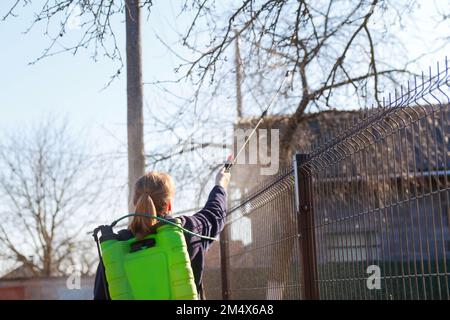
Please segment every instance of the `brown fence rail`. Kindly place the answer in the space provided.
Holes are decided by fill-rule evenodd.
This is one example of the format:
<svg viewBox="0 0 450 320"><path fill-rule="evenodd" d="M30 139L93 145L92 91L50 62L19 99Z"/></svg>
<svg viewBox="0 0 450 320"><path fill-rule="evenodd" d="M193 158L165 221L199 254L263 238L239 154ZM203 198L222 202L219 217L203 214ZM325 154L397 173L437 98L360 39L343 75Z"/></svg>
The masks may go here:
<svg viewBox="0 0 450 320"><path fill-rule="evenodd" d="M208 298L239 299L450 299L450 165L450 115L449 110L450 82L449 67L446 61L444 71L438 69L435 76L423 76L384 101L379 107L359 112L359 119L308 153L296 154L292 167L262 185L231 209L221 240L213 249L221 252L208 258L205 278L206 290L214 294ZM208 268L216 258L216 268Z"/></svg>

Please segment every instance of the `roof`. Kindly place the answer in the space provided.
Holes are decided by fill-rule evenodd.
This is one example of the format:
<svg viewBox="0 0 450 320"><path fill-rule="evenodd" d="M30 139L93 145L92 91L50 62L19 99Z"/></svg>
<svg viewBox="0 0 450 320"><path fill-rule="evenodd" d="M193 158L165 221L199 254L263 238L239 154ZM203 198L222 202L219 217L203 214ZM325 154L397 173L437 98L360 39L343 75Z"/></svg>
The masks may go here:
<svg viewBox="0 0 450 320"><path fill-rule="evenodd" d="M9 272L1 277L0 276L0 280L7 280L22 279L35 277L35 273L32 268L29 265L23 264Z"/></svg>
<svg viewBox="0 0 450 320"><path fill-rule="evenodd" d="M316 163L326 162L337 157L349 159L345 161L337 161L335 169L336 174L344 172L357 176L364 172L382 171L396 175L411 175L414 170L419 173L450 170L449 133L450 113L447 105L432 105L388 109L378 108L368 112L359 110L345 111L331 110L315 113L305 114L299 124L293 136L290 153L284 159L291 159L294 152L316 150ZM260 165L247 165L236 165L235 172L240 181L236 181L236 187L245 186L247 190L252 188L267 176L259 177L254 170L258 169ZM291 115L275 115L266 117L259 128L263 129L279 129L281 137ZM235 129L252 129L256 124L260 117L252 117L239 120L235 125ZM340 148L329 139L350 131L344 131L357 123L361 126L338 141L345 139L344 143L340 142ZM315 146L321 146L325 151L320 154ZM367 125L367 117L371 117L371 124ZM359 157L352 156L357 152ZM364 152L359 152L363 146Z"/></svg>

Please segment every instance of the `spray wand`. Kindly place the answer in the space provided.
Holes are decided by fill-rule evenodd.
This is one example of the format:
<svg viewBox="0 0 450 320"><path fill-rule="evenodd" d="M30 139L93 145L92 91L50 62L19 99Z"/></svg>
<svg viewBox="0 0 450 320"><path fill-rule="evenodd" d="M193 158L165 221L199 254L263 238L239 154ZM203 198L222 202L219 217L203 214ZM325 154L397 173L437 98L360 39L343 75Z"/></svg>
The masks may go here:
<svg viewBox="0 0 450 320"><path fill-rule="evenodd" d="M283 80L270 102L266 108L262 113L256 125L253 129L249 136L247 136L244 142L244 143L235 156L230 155L227 160L224 166L225 170L225 172L229 172L231 168L236 162L237 159L248 143L259 127L263 121L269 110L275 102L277 99L280 92L290 73L290 71L287 71Z"/></svg>

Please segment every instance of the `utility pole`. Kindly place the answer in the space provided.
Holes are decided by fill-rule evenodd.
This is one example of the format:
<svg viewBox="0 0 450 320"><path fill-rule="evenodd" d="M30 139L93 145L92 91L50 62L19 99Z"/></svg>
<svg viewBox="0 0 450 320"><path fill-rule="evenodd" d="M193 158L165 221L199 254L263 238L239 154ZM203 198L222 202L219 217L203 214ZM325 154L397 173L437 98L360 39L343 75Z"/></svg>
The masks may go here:
<svg viewBox="0 0 450 320"><path fill-rule="evenodd" d="M239 34L237 30L235 30L236 37L235 44L235 56L236 78L236 98L237 106L236 104L237 112L237 117L238 119L242 118L242 99L241 84L242 80L241 67L240 46L240 42L239 44L240 39Z"/></svg>
<svg viewBox="0 0 450 320"><path fill-rule="evenodd" d="M126 47L127 81L127 132L128 154L128 208L131 213L134 209L132 199L136 180L144 174L145 166L143 131L144 120L143 119L143 95L142 72L141 49L140 20L140 5L139 0L125 0L126 29Z"/></svg>

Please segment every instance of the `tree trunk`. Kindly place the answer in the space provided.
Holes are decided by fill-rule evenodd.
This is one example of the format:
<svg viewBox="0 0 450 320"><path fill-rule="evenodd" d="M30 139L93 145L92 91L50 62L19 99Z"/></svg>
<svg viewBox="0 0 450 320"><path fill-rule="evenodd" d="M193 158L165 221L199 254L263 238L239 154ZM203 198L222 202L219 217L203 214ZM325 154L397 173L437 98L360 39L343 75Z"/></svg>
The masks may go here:
<svg viewBox="0 0 450 320"><path fill-rule="evenodd" d="M140 15L139 0L126 0L126 52L127 74L127 129L128 151L128 208L131 213L134 209L132 202L132 198L134 190L134 184L138 178L144 174L145 166L143 132L143 97L142 74L141 57L140 24Z"/></svg>

